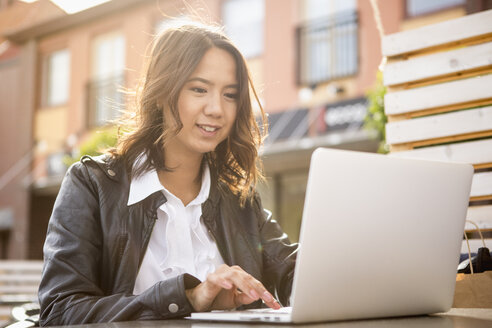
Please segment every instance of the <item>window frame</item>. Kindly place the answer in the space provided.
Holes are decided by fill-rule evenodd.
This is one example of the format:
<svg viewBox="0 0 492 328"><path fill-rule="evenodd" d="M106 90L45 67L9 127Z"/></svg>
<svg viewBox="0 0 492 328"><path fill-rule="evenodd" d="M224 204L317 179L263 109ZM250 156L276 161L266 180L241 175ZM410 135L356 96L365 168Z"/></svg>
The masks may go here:
<svg viewBox="0 0 492 328"><path fill-rule="evenodd" d="M70 49L67 45L62 47L58 47L52 50L41 55L41 91L40 104L42 108L49 108L62 106L67 105L70 99L70 89L72 72L71 69L71 64L72 58ZM66 69L68 73L67 81L66 99L59 102L51 102L50 93L52 89L51 82L51 73L50 61L53 55L61 52L66 52L68 56L68 64Z"/></svg>
<svg viewBox="0 0 492 328"><path fill-rule="evenodd" d="M127 37L122 29L117 28L98 33L91 38L89 50L89 78L86 84L86 127L90 129L107 126L111 124L111 120L117 119L118 115L110 115L111 117L105 118L102 122L98 118L98 111L100 109L98 104L102 101L105 106L113 106L112 101L121 105L119 101L124 102L124 96L117 90L126 84L126 79L127 43ZM123 57L121 59L122 63L122 67L118 68L109 74L97 72L97 63L99 60L97 46L105 41L113 41L121 36L123 43L123 51L116 53L121 53ZM106 103L105 98L100 99L100 93L107 93L107 90L115 95L121 95L121 97L112 98ZM112 87L116 90L111 91Z"/></svg>
<svg viewBox="0 0 492 328"><path fill-rule="evenodd" d="M297 26L295 31L296 35L296 82L299 87L306 87L315 88L317 85L346 78L354 77L358 75L360 70L360 51L361 47L360 42L360 19L358 10L349 10L332 15L328 17L323 17L313 20L305 22ZM348 20L342 19L342 23L331 23L327 25L335 26L342 27L348 24L355 24L354 39L355 37L355 53L354 58L355 68L348 73L338 73L335 71L330 71L330 76L316 80L311 74L308 80L303 77L307 74L303 70L303 66L306 61L303 57L303 53L301 35L302 31L310 29L314 26L328 18L335 21L345 16L350 18ZM330 53L336 53L339 48L332 47ZM310 49L305 49L305 53L310 53ZM343 68L347 69L348 66Z"/></svg>
<svg viewBox="0 0 492 328"><path fill-rule="evenodd" d="M245 53L246 51L242 49L240 43L233 38L228 32L228 27L226 23L226 12L225 7L227 2L234 1L249 1L247 0L223 0L220 5L221 15L222 21L224 26L224 30L227 36L231 38L232 42L237 46L239 50L243 55L246 60L251 60L263 56L265 52L265 23L266 13L265 15L266 2L267 0L260 0L263 5L263 16L261 22L261 34L262 32L261 42L259 47L259 51L253 52L251 54Z"/></svg>

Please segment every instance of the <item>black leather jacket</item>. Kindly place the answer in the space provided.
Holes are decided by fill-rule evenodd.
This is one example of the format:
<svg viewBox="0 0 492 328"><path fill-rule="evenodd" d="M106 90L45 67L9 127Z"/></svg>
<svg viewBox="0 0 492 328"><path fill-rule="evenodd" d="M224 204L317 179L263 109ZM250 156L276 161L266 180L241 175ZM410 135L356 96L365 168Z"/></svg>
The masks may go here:
<svg viewBox="0 0 492 328"><path fill-rule="evenodd" d="M194 287L199 283L198 279L186 274L157 283L140 295L132 295L134 285L157 215L157 210L166 200L162 192L156 192L140 202L127 207L130 181L122 160L111 159L107 156L85 157L68 170L55 203L48 229L44 250L45 264L39 290L39 298L41 309L40 326L118 321L164 319L188 315L193 310L185 295L185 289ZM202 219L214 238L225 262L229 265L238 265L263 283L284 305L288 304L293 278L297 244L291 244L278 225L262 207L258 196L241 208L236 197L226 188L219 184L212 183L209 197L202 206Z"/></svg>

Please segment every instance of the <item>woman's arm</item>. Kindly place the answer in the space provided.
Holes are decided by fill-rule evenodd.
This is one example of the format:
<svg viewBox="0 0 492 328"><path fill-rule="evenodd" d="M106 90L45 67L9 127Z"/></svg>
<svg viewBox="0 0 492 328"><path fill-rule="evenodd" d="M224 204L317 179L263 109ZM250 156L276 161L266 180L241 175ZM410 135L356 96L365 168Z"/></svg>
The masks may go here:
<svg viewBox="0 0 492 328"><path fill-rule="evenodd" d="M111 269L103 267L109 263L102 263L102 254L105 241L100 222L99 211L100 203L106 199L100 199L97 186L93 184L86 166L79 163L70 168L63 182L51 216L44 248L45 264L39 290L39 297L41 309L40 325L61 325L99 322L154 319L162 319L183 316L192 312L192 308L186 297L185 289L195 287L200 281L189 275L182 275L156 284L138 296L132 295L133 286L126 286L128 291L106 296L101 287L101 271Z"/></svg>

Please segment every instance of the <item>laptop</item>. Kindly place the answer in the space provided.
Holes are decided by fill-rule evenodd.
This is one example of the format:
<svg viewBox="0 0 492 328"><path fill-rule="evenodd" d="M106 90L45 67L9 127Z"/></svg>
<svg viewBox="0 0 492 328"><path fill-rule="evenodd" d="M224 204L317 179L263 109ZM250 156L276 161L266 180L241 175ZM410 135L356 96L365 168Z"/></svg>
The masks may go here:
<svg viewBox="0 0 492 328"><path fill-rule="evenodd" d="M253 321L302 323L419 315L448 311L452 306L456 274L472 180L474 170L472 165L414 159L407 159L377 154L319 148L314 151L311 160L300 234L300 244L294 276L290 307L278 310L266 309L239 311L216 311L191 314L191 319L223 321Z"/></svg>

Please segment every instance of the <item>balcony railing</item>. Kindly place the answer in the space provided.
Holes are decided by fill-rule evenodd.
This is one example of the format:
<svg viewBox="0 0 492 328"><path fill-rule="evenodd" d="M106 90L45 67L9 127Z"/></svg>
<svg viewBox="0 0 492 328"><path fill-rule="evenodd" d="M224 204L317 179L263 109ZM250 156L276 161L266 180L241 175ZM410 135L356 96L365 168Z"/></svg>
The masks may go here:
<svg viewBox="0 0 492 328"><path fill-rule="evenodd" d="M121 114L121 110L124 105L124 96L120 90L124 83L124 74L120 74L107 78L94 80L88 83L87 88L87 94L88 98L87 102L88 108L88 115L87 120L89 128L106 125L118 118Z"/></svg>
<svg viewBox="0 0 492 328"><path fill-rule="evenodd" d="M358 16L356 11L350 11L327 17L314 20L297 28L298 60L298 81L300 85L306 85L311 86L319 83L353 75L357 73L358 69Z"/></svg>

